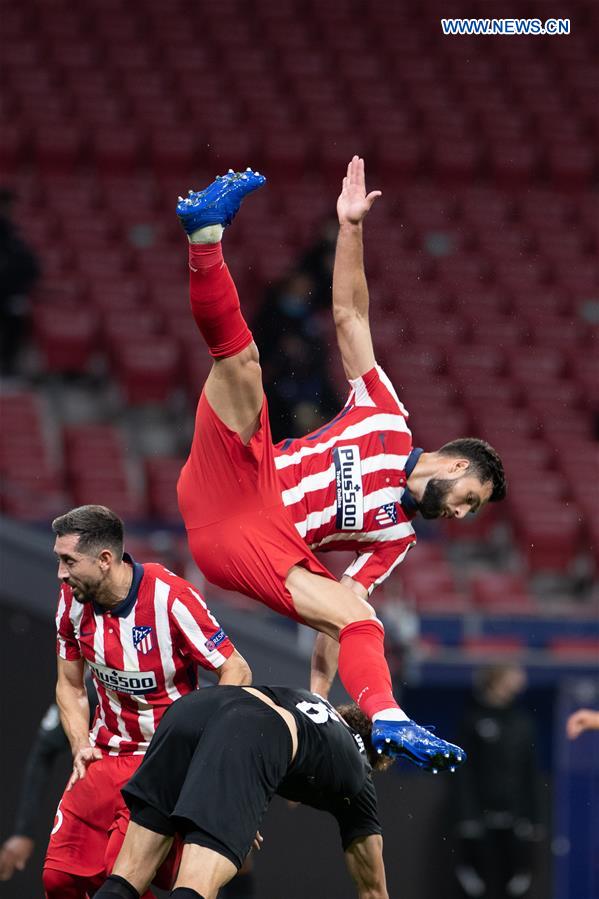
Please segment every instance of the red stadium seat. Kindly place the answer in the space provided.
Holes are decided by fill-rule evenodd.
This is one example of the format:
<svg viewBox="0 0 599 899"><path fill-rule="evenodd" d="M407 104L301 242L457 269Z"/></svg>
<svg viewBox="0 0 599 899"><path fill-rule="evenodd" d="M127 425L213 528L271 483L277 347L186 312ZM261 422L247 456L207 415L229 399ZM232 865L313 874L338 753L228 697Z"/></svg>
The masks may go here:
<svg viewBox="0 0 599 899"><path fill-rule="evenodd" d="M150 514L163 521L179 523L181 519L181 514L178 507L176 486L184 460L180 458L170 457L153 457L145 459L145 469L146 473L148 501Z"/></svg>
<svg viewBox="0 0 599 899"><path fill-rule="evenodd" d="M135 404L168 402L174 392L180 385L180 358L177 343L170 337L155 335L128 336L114 344L112 348L117 376L129 402Z"/></svg>
<svg viewBox="0 0 599 899"><path fill-rule="evenodd" d="M139 133L133 129L126 129L121 127L116 131L102 128L93 135L93 150L96 166L101 173L109 175L123 175L133 173L138 167L140 162L141 144Z"/></svg>
<svg viewBox="0 0 599 899"><path fill-rule="evenodd" d="M98 348L99 321L95 313L84 306L53 306L37 306L34 313L34 330L37 346L42 356L44 368L48 371L59 372L81 372L86 370Z"/></svg>
<svg viewBox="0 0 599 899"><path fill-rule="evenodd" d="M132 522L143 519L146 513L145 498L133 492L126 482L119 478L95 478L91 476L82 476L72 480L72 494L75 505L94 504L100 504L109 507L120 517L128 522Z"/></svg>
<svg viewBox="0 0 599 899"><path fill-rule="evenodd" d="M599 639L596 638L590 637L561 637L551 639L548 645L549 650L552 655L561 661L574 660L576 663L587 662L595 666L599 665Z"/></svg>
<svg viewBox="0 0 599 899"><path fill-rule="evenodd" d="M470 581L473 601L478 608L486 613L511 614L529 614L535 611L536 605L528 590L525 578L521 576L509 573L484 572L473 576Z"/></svg>
<svg viewBox="0 0 599 899"><path fill-rule="evenodd" d="M492 144L490 153L492 170L499 184L504 184L511 187L530 183L538 160L534 146L530 144L513 142L502 144L497 141ZM506 116L501 116L501 133L505 135L506 121Z"/></svg>
<svg viewBox="0 0 599 899"><path fill-rule="evenodd" d="M77 127L65 121L58 127L40 130L34 135L33 142L36 164L46 174L67 173L75 168L80 162L84 137Z"/></svg>
<svg viewBox="0 0 599 899"><path fill-rule="evenodd" d="M433 155L433 166L439 178L447 184L453 184L466 181L476 177L481 158L480 150L475 140L464 138L448 142L441 140L435 148Z"/></svg>
<svg viewBox="0 0 599 899"><path fill-rule="evenodd" d="M570 143L559 144L549 149L549 169L554 183L561 189L569 189L590 186L599 161L591 145L586 145L577 140Z"/></svg>
<svg viewBox="0 0 599 899"><path fill-rule="evenodd" d="M519 506L514 506L516 532L520 540L523 553L531 571L564 571L571 565L580 549L580 521L577 509L557 501L535 502L531 497L529 507L524 509Z"/></svg>
<svg viewBox="0 0 599 899"><path fill-rule="evenodd" d="M466 637L462 643L462 650L469 656L478 659L479 663L483 661L487 663L492 660L522 656L527 649L523 638L513 637L487 636L480 636Z"/></svg>
<svg viewBox="0 0 599 899"><path fill-rule="evenodd" d="M69 478L84 480L91 478L99 481L102 476L112 479L118 479L124 483L128 481L127 472L126 448L122 434L115 426L92 424L90 425L74 425L65 427L63 434L66 466ZM106 460L110 460L110 464L106 466Z"/></svg>

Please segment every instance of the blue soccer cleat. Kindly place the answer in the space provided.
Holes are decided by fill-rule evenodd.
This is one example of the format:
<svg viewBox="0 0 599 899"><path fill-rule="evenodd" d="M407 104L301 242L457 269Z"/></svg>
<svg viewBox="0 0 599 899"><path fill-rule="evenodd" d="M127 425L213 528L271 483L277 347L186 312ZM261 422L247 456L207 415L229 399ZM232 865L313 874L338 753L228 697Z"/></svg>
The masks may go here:
<svg viewBox="0 0 599 899"><path fill-rule="evenodd" d="M219 224L225 227L230 224L237 213L244 197L249 193L259 188L266 182L266 177L248 168L243 172L235 172L231 170L225 175L219 176L206 188L200 192L189 191L187 198L180 198L176 209L177 215L185 231L189 234L206 226Z"/></svg>
<svg viewBox="0 0 599 899"><path fill-rule="evenodd" d="M373 722L371 741L377 753L389 755L391 757L405 757L418 766L435 774L447 770L452 772L466 760L466 753L459 747L437 737L430 731L410 720L400 721L379 719Z"/></svg>

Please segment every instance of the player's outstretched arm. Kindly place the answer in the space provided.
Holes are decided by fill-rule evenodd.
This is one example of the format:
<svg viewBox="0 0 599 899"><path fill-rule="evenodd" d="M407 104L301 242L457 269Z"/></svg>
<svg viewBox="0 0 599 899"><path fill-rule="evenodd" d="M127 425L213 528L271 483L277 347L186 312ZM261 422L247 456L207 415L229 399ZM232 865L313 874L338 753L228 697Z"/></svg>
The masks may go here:
<svg viewBox="0 0 599 899"><path fill-rule="evenodd" d="M84 659L66 660L59 657L57 661L58 667L58 675L56 691L56 698L60 713L61 722L70 744L73 757L73 772L66 788L71 789L75 782L85 776L88 765L102 757L101 751L89 744L89 702L84 681Z"/></svg>
<svg viewBox="0 0 599 899"><path fill-rule="evenodd" d="M383 840L379 834L371 834L371 835L354 840L345 851L345 858L348 869L357 887L359 899L389 899L387 888L383 858Z"/></svg>
<svg viewBox="0 0 599 899"><path fill-rule="evenodd" d="M364 160L355 155L349 164L337 205L339 227L333 275L333 312L338 342L346 375L350 380L359 377L375 365L375 360L369 324L369 298L364 266L362 230L362 221L381 192L375 191L366 194Z"/></svg>
<svg viewBox="0 0 599 899"><path fill-rule="evenodd" d="M566 725L566 732L569 739L576 739L582 732L592 729L599 730L599 711L587 709L580 709L569 716Z"/></svg>

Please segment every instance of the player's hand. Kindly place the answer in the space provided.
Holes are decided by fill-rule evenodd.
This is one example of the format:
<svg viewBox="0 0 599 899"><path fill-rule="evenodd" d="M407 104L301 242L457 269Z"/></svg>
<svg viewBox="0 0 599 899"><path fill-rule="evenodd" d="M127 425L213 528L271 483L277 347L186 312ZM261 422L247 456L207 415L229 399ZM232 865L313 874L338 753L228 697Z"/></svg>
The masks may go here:
<svg viewBox="0 0 599 899"><path fill-rule="evenodd" d="M94 762L100 760L102 756L101 750L96 747L87 746L80 749L76 752L73 758L73 771L66 788L69 792L76 782L84 778L86 774L87 767Z"/></svg>
<svg viewBox="0 0 599 899"><path fill-rule="evenodd" d="M23 871L34 849L34 842L31 838L20 835L13 835L6 840L0 848L0 881L8 881L13 875L16 870Z"/></svg>
<svg viewBox="0 0 599 899"><path fill-rule="evenodd" d="M264 839L260 832L258 830L257 832L253 842L253 849L260 851L262 843L263 843Z"/></svg>
<svg viewBox="0 0 599 899"><path fill-rule="evenodd" d="M569 739L575 739L583 732L590 729L599 729L599 712L588 709L580 709L569 716L566 725L566 732Z"/></svg>
<svg viewBox="0 0 599 899"><path fill-rule="evenodd" d="M380 191L373 191L366 195L364 160L355 155L348 166L346 176L343 180L341 193L337 202L337 211L340 224L360 224L377 198L382 195Z"/></svg>

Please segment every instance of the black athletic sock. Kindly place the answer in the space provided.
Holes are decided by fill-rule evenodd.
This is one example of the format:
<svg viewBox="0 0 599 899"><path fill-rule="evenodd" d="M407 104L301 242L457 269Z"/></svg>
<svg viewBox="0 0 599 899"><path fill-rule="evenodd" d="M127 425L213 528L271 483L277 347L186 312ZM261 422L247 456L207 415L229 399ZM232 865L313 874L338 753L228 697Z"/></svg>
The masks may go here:
<svg viewBox="0 0 599 899"><path fill-rule="evenodd" d="M204 897L196 891L191 888L187 887L178 887L171 892L170 896L176 899L204 899Z"/></svg>
<svg viewBox="0 0 599 899"><path fill-rule="evenodd" d="M101 888L94 895L93 899L140 899L140 895L136 889L125 879L117 875L110 875Z"/></svg>

